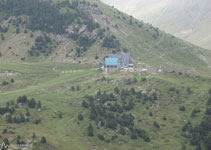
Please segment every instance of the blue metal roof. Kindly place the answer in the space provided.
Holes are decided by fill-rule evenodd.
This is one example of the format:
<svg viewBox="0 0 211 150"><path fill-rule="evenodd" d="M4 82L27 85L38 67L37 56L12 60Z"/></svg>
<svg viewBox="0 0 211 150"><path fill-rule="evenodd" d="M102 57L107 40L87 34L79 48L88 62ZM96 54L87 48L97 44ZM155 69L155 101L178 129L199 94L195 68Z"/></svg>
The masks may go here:
<svg viewBox="0 0 211 150"><path fill-rule="evenodd" d="M108 66L118 66L119 64L118 63L118 59L116 58L105 58L105 65Z"/></svg>
<svg viewBox="0 0 211 150"><path fill-rule="evenodd" d="M110 53L109 58L117 58L118 60L118 64L122 66L128 66L130 63L130 54L111 54Z"/></svg>

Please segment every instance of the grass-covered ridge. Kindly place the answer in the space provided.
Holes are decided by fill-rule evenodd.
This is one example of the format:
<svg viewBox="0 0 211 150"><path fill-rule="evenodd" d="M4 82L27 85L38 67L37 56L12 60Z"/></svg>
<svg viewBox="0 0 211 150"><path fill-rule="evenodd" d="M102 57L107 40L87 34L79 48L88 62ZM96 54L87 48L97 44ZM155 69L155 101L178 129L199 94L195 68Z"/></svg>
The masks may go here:
<svg viewBox="0 0 211 150"><path fill-rule="evenodd" d="M39 64L17 64L16 65L4 64L0 65L1 70L13 70L15 74L9 77L3 75L0 82L8 81L9 85L0 85L1 88L0 99L1 108L5 106L12 101L16 103L17 97L26 95L30 101L33 97L37 104L40 100L41 106L41 112L35 105L35 108L28 108L30 115L29 122L21 123L7 123L6 116L0 115L2 122L0 130L2 132L6 129L8 133L2 134L0 140L9 139L10 143L16 143L17 137L20 136L20 141L31 141L35 149L69 149L69 147L74 147L74 149L93 149L96 145L100 149L106 148L113 149L157 149L170 149L174 144L174 149L179 150L183 147L194 150L194 146L191 146L190 140L182 135L182 128L190 121L193 127L198 124L203 119L203 115L206 111L207 99L207 94L210 87L210 79L202 76L196 76L178 73L166 73L155 75L139 75L136 73L132 74L124 73L115 73L106 76L100 72L92 69L92 66L86 66L64 63L57 63L53 64L49 63ZM26 114L27 112L28 103L19 106L13 115L13 120L16 115L19 119L19 113ZM113 120L106 120L107 114L114 114ZM120 120L125 118L129 117L133 120L128 123ZM130 94L135 92L134 96L121 96L121 93ZM42 136L46 138L47 144L41 143ZM88 128L93 131L94 136L89 136ZM105 125L97 127L102 119ZM87 100L89 96L93 97L95 101ZM193 116L194 110L201 110ZM102 110L106 111L102 115L99 114ZM118 121L117 126L111 122ZM14 83L9 81L13 77ZM39 123L35 125L37 118ZM135 129L131 128L134 123ZM88 102L88 109L85 107ZM36 138L34 138L33 133L35 133ZM37 141L36 146L33 141ZM10 104L9 108L14 106ZM97 110L97 118L95 113ZM88 127L91 123L92 127ZM146 139L147 137L151 140ZM147 141L146 143L143 138Z"/></svg>

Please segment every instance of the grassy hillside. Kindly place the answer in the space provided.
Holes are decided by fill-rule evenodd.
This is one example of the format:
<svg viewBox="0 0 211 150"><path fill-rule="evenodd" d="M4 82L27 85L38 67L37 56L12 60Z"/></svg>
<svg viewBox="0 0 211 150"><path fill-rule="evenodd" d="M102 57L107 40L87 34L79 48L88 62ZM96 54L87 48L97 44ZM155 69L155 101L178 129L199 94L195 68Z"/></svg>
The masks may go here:
<svg viewBox="0 0 211 150"><path fill-rule="evenodd" d="M57 7L48 8L54 10L55 8L55 15L63 15L63 11L58 14L57 9L61 11L68 10L63 16L67 16L79 12L78 15L74 15L75 20L66 25L66 29L58 24L58 29L52 30L43 26L42 22L36 26L32 26L31 19L36 16L32 16L26 11L21 12L29 17L28 19L23 16L12 17L8 20L2 20L2 28L7 28L9 24L8 32L2 32L3 40L0 38L0 44L2 56L0 58L1 61L16 62L46 61L67 62L72 62L91 63L96 64L103 61L103 58L109 53L115 52L118 53L122 48L126 52L130 52L135 64L138 68L142 68L148 65L153 68L161 67L165 67L166 69L193 72L210 72L210 59L211 53L208 51L200 48L178 39L161 31L158 29L139 21L132 17L122 13L117 10L102 3L94 0L87 3L82 3L74 7L73 5L68 6L63 6L63 4L57 4ZM39 43L37 38L40 36L47 36L51 38L50 42L40 48ZM111 37L113 34L117 39L113 40L113 44L103 46L105 39ZM48 24L54 19L41 18ZM10 15L13 16L12 11L7 10L7 19ZM88 18L92 17L94 23ZM49 49L42 49L47 46ZM136 65L140 62L143 65ZM34 56L39 55L39 58Z"/></svg>
<svg viewBox="0 0 211 150"><path fill-rule="evenodd" d="M197 147L192 142L195 138L191 139L190 134L200 134L197 130L193 132L189 129L190 124L197 129L207 111L210 87L210 52L178 39L155 28L102 3L94 0L75 2L60 1L46 2L18 0L18 4L12 5L13 1L8 0L8 5L1 3L0 8L1 13L0 64L0 142L12 144L25 144L26 148L36 150L85 150L98 150L105 149L114 150L118 149L125 150L179 150L184 149L193 150ZM118 53L122 51L130 52L137 71L132 73L126 72L119 72L108 74L98 70L98 64L110 53ZM48 26L55 18L44 17L40 16L41 12L46 15L50 15L46 10L51 10L52 16L61 17L61 22ZM202 135L203 139L197 144L206 150L207 143L205 139L210 139ZM74 18L71 22L67 21L65 26L60 25L63 17L72 18L72 14ZM165 71L161 73L156 73L157 67L162 67ZM148 72L143 73L139 70L147 68ZM26 9L20 9L22 5L27 5ZM39 24L33 25L33 20ZM188 130L182 131L188 125ZM36 12L31 14L29 9ZM17 12L21 15L14 16ZM16 149L11 145L10 149ZM29 5L33 2L33 6Z"/></svg>
<svg viewBox="0 0 211 150"><path fill-rule="evenodd" d="M207 49L211 49L210 40L210 35L208 34L210 30L210 10L211 6L208 0L204 0L203 2L199 0L193 1L189 0L181 1L174 1L160 0L162 1L148 0L135 1L129 4L127 0L121 1L101 0L118 8L123 11L132 15L136 16L136 17L152 24L159 27L167 32L172 34L183 39L201 47L203 47Z"/></svg>
<svg viewBox="0 0 211 150"><path fill-rule="evenodd" d="M106 148L111 149L167 149L172 148L173 144L175 150L180 149L183 145L189 149L195 149L189 143L187 139L181 135L182 128L189 120L193 125L200 122L202 114L205 112L205 105L207 102L207 93L210 86L210 79L198 76L192 76L187 74L179 75L176 73L166 73L158 75L142 75L126 73L115 73L106 76L100 72L93 70L87 66L74 66L74 64L68 64L57 63L56 66L52 64L11 65L7 64L1 64L0 67L5 70L12 70L19 74L8 77L2 74L1 82L8 81L13 78L15 82L8 85L1 85L1 92L0 96L1 102L1 107L5 106L7 102L13 101L15 103L18 96L26 95L29 99L33 97L37 101L41 101L42 106L41 111L29 108L30 115L29 122L21 123L7 123L4 116L0 114L1 120L1 133L6 128L8 133L1 134L1 140L7 137L11 143L15 143L19 134L22 140L33 144L34 149L60 149L65 150L74 147L74 149L102 149ZM91 95L96 94L99 89L106 92L111 93L116 86L120 89L124 88L129 89L133 87L136 91L140 90L150 92L155 89L159 94L157 101L145 101L141 98L140 102L135 103L134 108L126 113L131 113L135 118L134 122L136 126L144 130L150 139L150 143L140 139L131 140L130 136L121 136L118 131L115 131L101 127L97 129L94 121L90 121L94 127L94 137L89 137L87 129L89 122L89 111L81 106L86 94ZM118 138L107 142L99 140L97 134L103 134L109 133L105 138L109 140L114 133ZM15 109L15 115L21 113L26 114L26 109L24 104ZM193 117L190 116L194 109L200 109L200 113ZM40 144L41 136L45 136L47 140L47 144ZM136 78L138 82L128 84L128 79L132 80ZM79 113L83 115L84 120L79 122L78 118ZM72 91L72 87L79 86L79 90ZM160 127L158 128L153 125L156 120ZM35 124L36 119L41 119L41 123ZM185 111L180 111L181 107L185 107ZM36 133L36 138L32 138L33 133ZM190 88L190 94L188 89Z"/></svg>

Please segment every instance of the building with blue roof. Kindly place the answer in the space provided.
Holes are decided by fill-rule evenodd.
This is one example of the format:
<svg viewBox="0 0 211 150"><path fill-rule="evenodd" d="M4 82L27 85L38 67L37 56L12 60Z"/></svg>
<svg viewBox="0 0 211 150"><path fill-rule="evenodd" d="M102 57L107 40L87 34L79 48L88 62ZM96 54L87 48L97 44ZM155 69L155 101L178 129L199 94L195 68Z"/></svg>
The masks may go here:
<svg viewBox="0 0 211 150"><path fill-rule="evenodd" d="M105 58L105 65L107 66L111 66L115 67L116 65L116 67L119 66L118 59L116 58Z"/></svg>
<svg viewBox="0 0 211 150"><path fill-rule="evenodd" d="M105 71L108 72L116 72L120 70L120 66L117 58L105 58L105 64L104 68L105 66Z"/></svg>
<svg viewBox="0 0 211 150"><path fill-rule="evenodd" d="M131 68L130 59L130 54L111 54L107 57L109 58L105 58L105 65L104 67L106 72L114 72L126 69L127 71L127 68Z"/></svg>
<svg viewBox="0 0 211 150"><path fill-rule="evenodd" d="M109 58L117 58L118 59L118 63L120 66L121 67L125 67L129 66L130 62L130 54L111 54L110 53Z"/></svg>

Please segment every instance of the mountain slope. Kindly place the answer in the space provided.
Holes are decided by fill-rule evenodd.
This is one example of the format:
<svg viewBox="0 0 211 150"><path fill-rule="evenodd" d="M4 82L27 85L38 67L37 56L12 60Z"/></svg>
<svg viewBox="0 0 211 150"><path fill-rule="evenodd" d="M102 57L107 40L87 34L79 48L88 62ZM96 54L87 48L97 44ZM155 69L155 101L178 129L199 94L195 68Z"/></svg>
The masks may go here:
<svg viewBox="0 0 211 150"><path fill-rule="evenodd" d="M205 133L200 141L194 143L190 142L198 138L194 134L201 134L197 128L206 113L206 108L210 103L211 84L210 73L210 52L178 39L155 28L102 3L97 0L81 1L66 1L9 0L0 2L1 27L0 44L0 125L0 143L11 144L9 149L56 150L100 150L104 149L115 150L179 150L184 149L195 150L196 145L205 149L209 144ZM117 72L108 74L98 69L98 63L103 63L106 56L111 53L122 53L131 52L131 61L135 66L136 72ZM165 70L162 73L156 70L161 67ZM205 132L207 128L200 125ZM144 68L148 72L142 72ZM194 126L194 132L190 129Z"/></svg>
<svg viewBox="0 0 211 150"><path fill-rule="evenodd" d="M6 8L12 5L5 6L3 5L2 9L10 19L3 22L2 27L3 29L9 27L8 31L1 33L2 37L0 40L0 44L2 56L0 59L3 61L13 61L17 62L24 61L48 61L73 62L90 63L103 62L103 58L109 53L116 52L120 52L121 49L125 49L125 52L130 52L137 68L142 68L148 65L149 68L154 68L163 67L167 70L174 70L192 72L194 73L198 71L203 72L210 72L210 62L211 52L202 49L167 34L152 26L139 21L132 17L122 13L115 9L97 1L89 1L96 4L81 3L77 6L71 5L66 5L65 3L57 4L56 8L49 6L45 3L40 9L40 12L47 13L41 19L41 23L36 17L41 15L38 13L31 14L27 9L23 11L21 5L16 7L19 14L16 18L12 18L14 11ZM61 24L55 24L51 30L50 23L56 18L61 18L63 17L70 17L69 22L63 22L64 20L60 20ZM50 19L49 14L43 10L48 8L55 13L53 19ZM106 40L112 37L113 34L117 39L113 39L113 45L109 44L105 45ZM46 35L52 39L47 44L45 39ZM38 4L29 9L31 9L36 12L36 8ZM30 1L28 1L23 5L30 5ZM27 18L23 19L25 14L30 18ZM62 21L66 26L61 27ZM42 23L47 22L47 27ZM44 48L48 46L48 50ZM96 56L100 59L95 59ZM90 15L84 15L84 13L88 14ZM71 19L75 17L75 20ZM39 23L33 23L37 21ZM43 45L40 45L40 41Z"/></svg>
<svg viewBox="0 0 211 150"><path fill-rule="evenodd" d="M147 1L141 0L143 1L134 1L134 3L127 3L127 1L105 1L105 2L115 6L123 11L133 15L138 18L151 23L172 34L183 39L191 42L199 46L204 48L211 49L210 40L210 34L209 36L211 17L211 11L210 13L211 7L210 2L207 0L200 1L200 0L193 1L189 0L181 1L169 1L165 0L159 1L153 0Z"/></svg>

